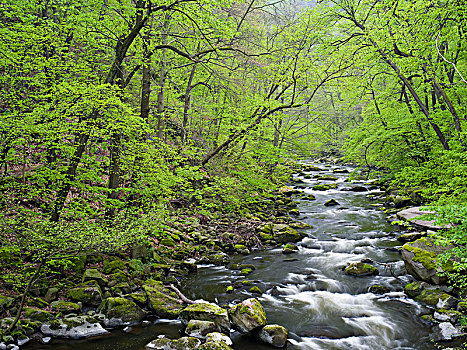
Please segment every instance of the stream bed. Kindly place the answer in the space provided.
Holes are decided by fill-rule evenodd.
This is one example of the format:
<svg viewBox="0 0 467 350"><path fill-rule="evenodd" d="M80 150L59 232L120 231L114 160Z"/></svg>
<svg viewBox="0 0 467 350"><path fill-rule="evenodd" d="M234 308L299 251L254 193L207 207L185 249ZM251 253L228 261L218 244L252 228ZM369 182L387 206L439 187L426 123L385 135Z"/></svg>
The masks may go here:
<svg viewBox="0 0 467 350"><path fill-rule="evenodd" d="M321 171L308 172L311 176L334 175L338 177L338 181L299 178L302 182L296 184L306 193L315 195L316 200L308 201L297 199L300 213L297 219L312 226L301 231L307 236L298 244L299 251L290 255L284 255L281 248L269 250L253 251L249 256L235 256L231 263L254 264L257 268L245 277L238 271L222 266L202 265L182 283L181 290L189 299L203 299L225 304L257 296L247 291L253 286L257 286L265 293L258 297L265 308L269 324L277 323L289 329L289 342L287 349L365 350L404 349L428 350L436 348L429 340L431 330L419 321L418 316L425 308L403 294L403 286L413 279L405 273L404 265L395 247L399 245L393 227L386 222L386 216L368 197L371 185L363 185L369 190L360 192L348 191L358 183L345 182L349 174L333 173L334 166L329 165ZM120 350L129 349L142 350L147 343L163 333L171 337L180 337L181 324L176 321L158 320L147 328L136 327L126 334L119 328L104 337L79 341L67 341L53 340L49 346L35 344L34 349L75 350ZM341 270L350 262L357 262L363 259L369 259L393 266L392 272L384 265L377 265L380 275L363 277L348 276ZM247 336L234 332L232 336L235 350L251 350L274 349ZM312 186L318 183L338 183L338 188L325 191L313 191ZM226 287L242 280L250 280L252 284L235 290L230 294L226 293ZM369 292L370 287L376 284L388 289L385 294L374 294ZM328 207L323 204L330 199L334 199L340 204Z"/></svg>

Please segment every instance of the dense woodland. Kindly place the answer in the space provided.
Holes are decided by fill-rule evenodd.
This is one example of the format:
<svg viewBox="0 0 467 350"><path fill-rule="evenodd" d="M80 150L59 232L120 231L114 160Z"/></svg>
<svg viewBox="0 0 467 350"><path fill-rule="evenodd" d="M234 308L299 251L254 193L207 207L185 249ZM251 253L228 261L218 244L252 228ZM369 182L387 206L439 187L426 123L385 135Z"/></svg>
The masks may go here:
<svg viewBox="0 0 467 350"><path fill-rule="evenodd" d="M171 222L193 223L231 215L245 216L289 178L294 160L333 155L358 166L365 176L381 179L418 203L430 204L440 212L439 221L458 224L439 237L454 243L460 267L467 261L467 205L467 3L463 0L426 1L360 0L311 2L243 0L85 0L7 0L0 3L0 155L1 257L4 263L22 265L22 269L2 271L3 284L21 290L41 268L65 265L82 251L94 250L109 253L143 241L158 242Z"/></svg>

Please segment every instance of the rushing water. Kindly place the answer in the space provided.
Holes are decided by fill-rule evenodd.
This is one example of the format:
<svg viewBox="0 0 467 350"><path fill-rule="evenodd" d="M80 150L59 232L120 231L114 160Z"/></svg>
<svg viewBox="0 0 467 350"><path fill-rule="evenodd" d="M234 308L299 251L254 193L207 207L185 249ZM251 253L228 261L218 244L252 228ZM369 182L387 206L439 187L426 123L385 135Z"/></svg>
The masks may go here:
<svg viewBox="0 0 467 350"><path fill-rule="evenodd" d="M246 279L266 292L259 299L265 307L269 323L277 323L290 329L288 349L364 350L405 349L427 350L435 348L429 342L430 329L421 324L417 317L423 310L421 306L405 296L402 286L410 280L394 247L398 245L392 227L386 222L384 214L378 210L367 197L370 192L350 192L345 189L354 185L345 181L347 174L339 174L338 189L314 192L311 188L318 180L301 178L303 191L317 196L315 201L299 201L298 208L301 214L298 219L313 226L303 231L306 236L299 244L299 251L291 255L283 255L280 248L267 251L257 251L246 257L237 256L233 262L254 264L257 269L245 277L238 271L224 267L200 266L198 273L190 275L181 289L189 298L216 301L222 304L241 300L254 296L248 291L251 286L236 289L231 295L224 292L227 286ZM36 344L31 349L119 350L128 349L142 350L147 343L162 333L174 338L179 335L180 324L162 322L146 328L137 328L128 334L118 330L103 338L74 342L53 340L53 346L40 346ZM345 275L342 269L348 262L356 262L367 258L392 265L395 276L383 265L378 266L380 275L371 277L354 277ZM247 336L236 333L231 334L236 350L250 350L273 349ZM387 287L391 292L381 295L368 293L370 286L375 284ZM333 197L340 204L331 208L322 204ZM325 171L310 173L314 175L333 174L329 166ZM323 184L335 181L319 181Z"/></svg>

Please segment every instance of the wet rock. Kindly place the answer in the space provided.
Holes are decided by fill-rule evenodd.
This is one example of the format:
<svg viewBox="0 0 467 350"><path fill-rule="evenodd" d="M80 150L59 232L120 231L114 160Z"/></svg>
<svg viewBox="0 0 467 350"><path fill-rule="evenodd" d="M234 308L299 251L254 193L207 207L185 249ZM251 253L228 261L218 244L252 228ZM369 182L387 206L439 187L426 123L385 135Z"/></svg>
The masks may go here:
<svg viewBox="0 0 467 350"><path fill-rule="evenodd" d="M346 189L349 191L354 192L367 192L368 190L365 186L359 185L354 185L356 186L352 186Z"/></svg>
<svg viewBox="0 0 467 350"><path fill-rule="evenodd" d="M424 236L426 236L426 232L410 232L400 235L397 239L397 240L403 243L412 242L417 240L423 237Z"/></svg>
<svg viewBox="0 0 467 350"><path fill-rule="evenodd" d="M337 168L332 170L334 171L332 172L337 173L348 173L350 172L346 169L343 169Z"/></svg>
<svg viewBox="0 0 467 350"><path fill-rule="evenodd" d="M308 224L301 222L292 222L294 223L290 223L289 226L295 229L301 229L312 228L312 226Z"/></svg>
<svg viewBox="0 0 467 350"><path fill-rule="evenodd" d="M438 261L437 256L450 248L448 247L444 247L434 244L430 238L426 238L424 237L413 242L404 244L401 253L407 271L417 279L426 282L439 285L444 283L447 279L447 277L443 275L444 271L452 271L453 267L452 260L445 263Z"/></svg>
<svg viewBox="0 0 467 350"><path fill-rule="evenodd" d="M299 216L300 214L299 210L297 209L292 209L289 211L289 215L295 216Z"/></svg>
<svg viewBox="0 0 467 350"><path fill-rule="evenodd" d="M346 274L353 276L358 276L360 277L365 276L369 276L378 275L379 273L378 269L375 267L369 264L360 262L355 262L357 263L349 263L345 268L344 270Z"/></svg>
<svg viewBox="0 0 467 350"><path fill-rule="evenodd" d="M406 285L404 288L405 293L411 297L414 298L420 294L426 287L424 287L429 285L424 282L418 281L416 281Z"/></svg>
<svg viewBox="0 0 467 350"><path fill-rule="evenodd" d="M209 333L206 337L206 341L209 342L223 342L229 346L232 346L233 344L232 340L226 335L222 333L218 332L211 332L213 333Z"/></svg>
<svg viewBox="0 0 467 350"><path fill-rule="evenodd" d="M244 245L240 244L235 244L234 247L235 251L241 254L247 255L251 253L250 252L248 248Z"/></svg>
<svg viewBox="0 0 467 350"><path fill-rule="evenodd" d="M220 330L218 326L213 322L211 321L207 321L197 320L192 319L188 323L185 330L185 334L189 336L201 339L205 339L208 333L217 332Z"/></svg>
<svg viewBox="0 0 467 350"><path fill-rule="evenodd" d="M330 199L324 203L324 206L335 206L340 204L334 199Z"/></svg>
<svg viewBox="0 0 467 350"><path fill-rule="evenodd" d="M298 247L295 244L289 243L283 247L282 253L285 254L291 254L298 251Z"/></svg>
<svg viewBox="0 0 467 350"><path fill-rule="evenodd" d="M273 346L281 348L285 346L287 342L288 330L282 326L273 324L271 325L267 325L262 328L258 334L258 337L264 342Z"/></svg>
<svg viewBox="0 0 467 350"><path fill-rule="evenodd" d="M82 280L84 282L92 281L96 281L102 289L108 282L100 272L96 269L88 269L84 272Z"/></svg>
<svg viewBox="0 0 467 350"><path fill-rule="evenodd" d="M455 304L455 298L437 288L438 289L423 289L420 294L415 297L415 301L416 300L425 304L433 306L437 306L441 301L441 305L442 304L446 303Z"/></svg>
<svg viewBox="0 0 467 350"><path fill-rule="evenodd" d="M59 301L55 301L50 304L52 311L64 314L75 313L80 311L80 308L78 304L71 302L60 300Z"/></svg>
<svg viewBox="0 0 467 350"><path fill-rule="evenodd" d="M25 335L24 334L20 334L17 339L17 344L18 346L22 346L28 343L31 339Z"/></svg>
<svg viewBox="0 0 467 350"><path fill-rule="evenodd" d="M433 335L435 341L449 341L460 337L464 335L464 334L460 329L455 327L449 322L442 322L432 328L434 333Z"/></svg>
<svg viewBox="0 0 467 350"><path fill-rule="evenodd" d="M159 317L172 319L178 317L183 307L179 302L178 297L176 293L163 286L162 282L158 281L151 280L147 280L143 286L148 298L148 304L150 309L156 313Z"/></svg>
<svg viewBox="0 0 467 350"><path fill-rule="evenodd" d="M251 288L250 287L249 292L256 294L260 294L259 295L263 294L263 292L259 287L255 286Z"/></svg>
<svg viewBox="0 0 467 350"><path fill-rule="evenodd" d="M326 190L337 188L337 184L317 184L313 186L312 189L316 191L328 191Z"/></svg>
<svg viewBox="0 0 467 350"><path fill-rule="evenodd" d="M107 327L126 326L139 324L144 319L146 315L144 311L137 305L132 301L124 298L118 297L113 298L108 298L104 300L98 310L108 318L104 322Z"/></svg>
<svg viewBox="0 0 467 350"><path fill-rule="evenodd" d="M225 343L221 341L209 341L203 344L198 348L196 349L203 350L232 350L232 348L228 345Z"/></svg>
<svg viewBox="0 0 467 350"><path fill-rule="evenodd" d="M300 197L300 199L309 201L316 200L316 197L312 194L304 194L304 195Z"/></svg>
<svg viewBox="0 0 467 350"><path fill-rule="evenodd" d="M243 333L250 332L257 329L262 326L266 326L266 316L264 308L258 300L254 298L250 298L234 306L229 309L229 315L234 328Z"/></svg>
<svg viewBox="0 0 467 350"><path fill-rule="evenodd" d="M41 332L46 336L66 338L78 339L110 333L100 325L96 319L88 316L78 316L76 317L67 318L59 320L54 320L44 324L41 327Z"/></svg>
<svg viewBox="0 0 467 350"><path fill-rule="evenodd" d="M373 285L369 287L369 292L375 294L384 294L390 292L390 289L386 287L379 285Z"/></svg>
<svg viewBox="0 0 467 350"><path fill-rule="evenodd" d="M290 196L294 194L298 194L302 192L301 191L297 189L293 189L293 188L288 186L284 186L279 189L279 193L283 194L287 196Z"/></svg>
<svg viewBox="0 0 467 350"><path fill-rule="evenodd" d="M298 232L288 225L284 224L274 224L273 227L273 236L275 241L279 243L297 242L301 240L301 236Z"/></svg>
<svg viewBox="0 0 467 350"><path fill-rule="evenodd" d="M192 337L183 337L179 339L171 339L164 337L153 340L147 344L145 349L152 350L193 350L198 348L201 343L199 339Z"/></svg>
<svg viewBox="0 0 467 350"><path fill-rule="evenodd" d="M222 252L219 252L219 253L208 255L206 259L207 261L205 262L220 266L228 264L230 262L230 258L229 257L226 253Z"/></svg>
<svg viewBox="0 0 467 350"><path fill-rule="evenodd" d="M320 180L335 181L339 178L338 177L331 175L323 175L319 177L318 176L318 180Z"/></svg>
<svg viewBox="0 0 467 350"><path fill-rule="evenodd" d="M434 312L433 317L436 320L440 322L451 322L452 324L456 324L462 315L463 314L458 311L450 309L441 308Z"/></svg>
<svg viewBox="0 0 467 350"><path fill-rule="evenodd" d="M91 280L76 287L69 290L67 295L75 302L81 302L83 305L98 306L101 304L102 298L102 292L100 287L97 281Z"/></svg>
<svg viewBox="0 0 467 350"><path fill-rule="evenodd" d="M197 303L187 306L180 314L180 319L183 324L187 325L190 320L195 320L210 321L215 323L221 330L226 331L230 331L230 324L227 312L228 311L214 304L210 303Z"/></svg>

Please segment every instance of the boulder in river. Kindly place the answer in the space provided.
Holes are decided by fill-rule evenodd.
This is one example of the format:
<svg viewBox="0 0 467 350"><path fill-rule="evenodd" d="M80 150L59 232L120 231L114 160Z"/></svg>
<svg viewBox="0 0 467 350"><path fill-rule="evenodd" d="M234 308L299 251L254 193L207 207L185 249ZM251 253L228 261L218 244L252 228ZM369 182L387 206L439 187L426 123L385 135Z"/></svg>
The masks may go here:
<svg viewBox="0 0 467 350"><path fill-rule="evenodd" d="M401 253L406 268L409 273L419 280L434 284L443 284L448 278L442 275L444 271L452 271L453 267L452 262L441 263L437 257L437 256L450 248L434 244L430 238L423 237L413 242L404 244Z"/></svg>
<svg viewBox="0 0 467 350"><path fill-rule="evenodd" d="M287 196L291 196L293 194L297 194L301 193L301 191L288 186L284 186L279 189L279 193L283 194Z"/></svg>
<svg viewBox="0 0 467 350"><path fill-rule="evenodd" d="M353 276L367 276L378 275L379 273L378 269L375 267L369 264L361 262L356 262L354 263L350 263L346 266L344 270L346 274Z"/></svg>
<svg viewBox="0 0 467 350"><path fill-rule="evenodd" d="M285 346L287 342L288 331L285 327L275 324L270 325L266 325L259 331L258 336L262 341L273 346L281 348Z"/></svg>
<svg viewBox="0 0 467 350"><path fill-rule="evenodd" d="M177 339L170 339L165 337L161 337L152 341L146 345L146 350L191 350L198 349L202 342L198 339L193 337L184 337Z"/></svg>
<svg viewBox="0 0 467 350"><path fill-rule="evenodd" d="M110 333L103 328L97 320L91 317L85 316L77 316L58 320L54 320L44 324L41 327L41 331L44 335L54 337L78 339Z"/></svg>
<svg viewBox="0 0 467 350"><path fill-rule="evenodd" d="M324 203L324 206L335 206L340 204L334 199L330 199Z"/></svg>
<svg viewBox="0 0 467 350"><path fill-rule="evenodd" d="M282 253L285 254L291 254L298 251L298 249L297 245L291 243L287 243L283 248Z"/></svg>
<svg viewBox="0 0 467 350"><path fill-rule="evenodd" d="M301 235L294 229L288 225L284 224L273 224L272 230L273 234L274 240L279 243L297 242L302 239Z"/></svg>
<svg viewBox="0 0 467 350"><path fill-rule="evenodd" d="M104 300L99 308L101 313L102 313L106 316L106 320L104 322L107 327L125 326L138 324L142 322L146 315L146 314L137 304L130 300L124 298L118 297L113 298L107 298Z"/></svg>
<svg viewBox="0 0 467 350"><path fill-rule="evenodd" d="M209 334L210 333L219 331L219 327L213 322L211 321L207 321L197 320L192 319L188 323L185 330L185 334L189 336L194 337L201 339L205 339L208 333Z"/></svg>
<svg viewBox="0 0 467 350"><path fill-rule="evenodd" d="M180 318L183 324L187 325L191 319L197 320L210 321L215 323L221 330L226 331L230 331L230 324L227 312L228 311L224 309L215 304L209 303L197 303L187 306L180 314Z"/></svg>
<svg viewBox="0 0 467 350"><path fill-rule="evenodd" d="M181 311L183 307L180 303L178 297L176 293L163 286L162 282L153 280L147 280L143 286L148 298L148 302L150 309L156 313L159 317L168 318L177 318Z"/></svg>
<svg viewBox="0 0 467 350"><path fill-rule="evenodd" d="M229 309L229 315L234 328L243 333L251 332L267 324L266 319L266 314L264 309L260 302L255 298L250 298L234 306Z"/></svg>

